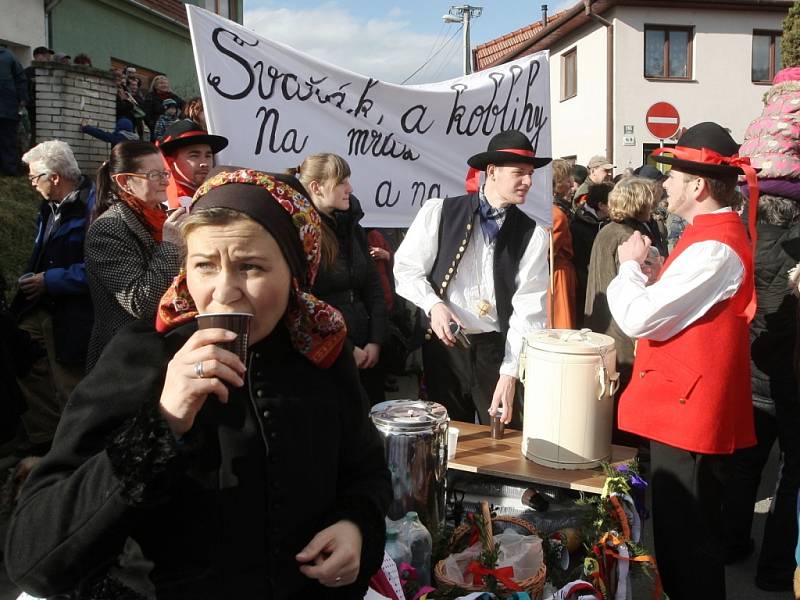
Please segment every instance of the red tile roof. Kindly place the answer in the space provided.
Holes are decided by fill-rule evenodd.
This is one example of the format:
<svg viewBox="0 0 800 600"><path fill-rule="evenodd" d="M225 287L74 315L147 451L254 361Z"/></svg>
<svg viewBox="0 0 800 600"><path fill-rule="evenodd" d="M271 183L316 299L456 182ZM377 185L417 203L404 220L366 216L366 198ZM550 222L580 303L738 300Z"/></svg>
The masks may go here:
<svg viewBox="0 0 800 600"><path fill-rule="evenodd" d="M188 22L185 5L181 0L135 0L135 2L153 10L170 19L178 22L184 25L188 25Z"/></svg>
<svg viewBox="0 0 800 600"><path fill-rule="evenodd" d="M543 28L541 20L540 20L490 41L476 46L473 50L473 58L475 71L480 70L493 63L502 56L510 52L514 49L520 46L530 39ZM548 24L560 18L567 11L563 10L548 16Z"/></svg>

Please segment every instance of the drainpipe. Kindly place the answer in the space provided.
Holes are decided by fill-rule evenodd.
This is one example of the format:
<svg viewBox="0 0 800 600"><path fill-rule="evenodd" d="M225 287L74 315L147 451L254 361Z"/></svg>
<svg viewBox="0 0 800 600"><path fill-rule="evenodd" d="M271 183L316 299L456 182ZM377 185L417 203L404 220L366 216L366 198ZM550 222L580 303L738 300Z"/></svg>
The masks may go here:
<svg viewBox="0 0 800 600"><path fill-rule="evenodd" d="M614 80L613 74L614 54L613 46L614 42L614 30L613 23L592 12L591 4L593 0L583 0L585 15L592 20L606 27L607 35L607 95L606 118L606 157L612 163L614 159L614 117L613 110L614 90L613 86Z"/></svg>
<svg viewBox="0 0 800 600"><path fill-rule="evenodd" d="M54 9L62 0L47 0L44 4L44 14L45 36L45 45L49 48L53 48L52 31L52 23L51 14Z"/></svg>

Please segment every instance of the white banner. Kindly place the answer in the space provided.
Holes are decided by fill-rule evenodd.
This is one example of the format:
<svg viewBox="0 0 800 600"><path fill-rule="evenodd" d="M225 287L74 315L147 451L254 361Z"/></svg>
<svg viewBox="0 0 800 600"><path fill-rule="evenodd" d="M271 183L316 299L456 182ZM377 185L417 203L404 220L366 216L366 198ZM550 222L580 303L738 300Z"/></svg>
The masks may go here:
<svg viewBox="0 0 800 600"><path fill-rule="evenodd" d="M298 165L312 153L333 152L345 158L352 169L351 184L366 214L362 224L381 227L408 227L425 198L464 195L467 158L486 149L490 137L504 130L517 129L529 136L537 156L550 156L551 145L548 55L543 52L471 75L433 84L401 86L365 77L312 58L285 45L262 38L235 23L187 3L192 41L207 123L211 132L229 138L230 146L218 155L218 163L278 172ZM523 208L542 226L550 226L552 190L550 168L536 170L533 187Z"/></svg>

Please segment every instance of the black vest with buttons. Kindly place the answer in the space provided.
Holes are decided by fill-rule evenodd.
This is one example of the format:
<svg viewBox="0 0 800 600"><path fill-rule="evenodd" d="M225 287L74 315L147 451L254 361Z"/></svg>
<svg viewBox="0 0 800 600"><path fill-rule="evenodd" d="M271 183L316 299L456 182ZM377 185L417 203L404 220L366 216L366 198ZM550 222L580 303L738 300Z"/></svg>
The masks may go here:
<svg viewBox="0 0 800 600"><path fill-rule="evenodd" d="M473 226L474 218L479 206L479 194L475 194L446 198L443 203L438 232L438 247L437 256L428 277L429 283L440 298L447 300L447 287L458 271L459 264L473 233L481 236L480 224ZM531 239L537 223L518 208L512 205L507 210L503 224L495 240L494 264L493 264L495 299L501 332L505 334L508 330L510 317L513 311L512 298L516 290L516 279L520 261Z"/></svg>

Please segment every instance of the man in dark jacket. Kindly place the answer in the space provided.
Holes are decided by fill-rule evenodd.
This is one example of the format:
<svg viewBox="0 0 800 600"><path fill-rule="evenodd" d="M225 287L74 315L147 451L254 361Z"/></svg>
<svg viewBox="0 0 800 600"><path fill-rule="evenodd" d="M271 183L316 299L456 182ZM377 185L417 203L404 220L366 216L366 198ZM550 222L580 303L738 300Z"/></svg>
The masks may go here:
<svg viewBox="0 0 800 600"><path fill-rule="evenodd" d="M588 269L592 248L595 238L600 230L608 221L608 196L612 188L610 184L599 183L590 187L585 202L576 208L570 227L573 245L573 263L577 274L576 307L583 307L585 303L588 275ZM582 309L578 311L577 324L578 328L583 327L583 313Z"/></svg>
<svg viewBox="0 0 800 600"><path fill-rule="evenodd" d="M796 504L800 478L800 405L796 378L793 367L793 356L796 338L798 299L790 293L787 274L800 260L800 197L793 199L763 194L771 183L762 181L758 212L758 240L755 253L755 284L757 296L757 309L750 327L751 377L757 446L737 450L732 457L731 476L726 486L724 522L727 536L726 561L731 564L745 558L755 550L751 534L753 510L763 470L776 440L781 450L775 493L766 521L756 573L756 586L765 590L791 590L795 562L794 551L798 536Z"/></svg>
<svg viewBox="0 0 800 600"><path fill-rule="evenodd" d="M4 46L0 46L0 173L7 175L16 175L17 169L17 131L19 120L19 112L21 108L27 102L27 81L22 67L11 52Z"/></svg>
<svg viewBox="0 0 800 600"><path fill-rule="evenodd" d="M51 442L63 408L70 394L84 374L87 347L92 325L93 313L84 267L84 241L90 207L93 202L94 188L90 181L81 175L70 147L63 141L48 141L36 146L23 156L23 160L29 167L29 181L44 198L38 220L34 249L25 274L20 278L19 289L12 303L12 309L19 319L19 327L29 333L33 342L45 347L45 354L34 363L29 373L18 381L29 410L22 417L31 447L19 449L29 454L44 453Z"/></svg>

